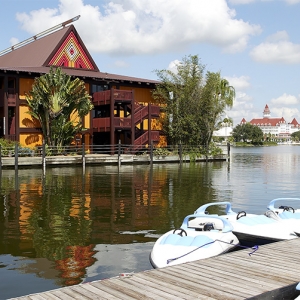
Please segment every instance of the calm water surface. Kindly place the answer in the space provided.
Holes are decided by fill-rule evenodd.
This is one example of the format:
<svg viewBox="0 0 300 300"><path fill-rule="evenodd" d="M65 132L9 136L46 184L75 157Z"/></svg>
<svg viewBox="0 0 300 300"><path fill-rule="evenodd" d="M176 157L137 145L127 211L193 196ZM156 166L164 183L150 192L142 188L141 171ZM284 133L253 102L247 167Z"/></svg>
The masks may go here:
<svg viewBox="0 0 300 300"><path fill-rule="evenodd" d="M117 276L123 272L136 272L151 269L149 254L155 241L161 233L179 226L186 215L192 213L203 204L215 201L231 201L234 210L244 210L250 213L263 213L271 199L281 197L299 197L300 157L300 146L279 146L275 147L245 148L231 148L231 162L185 164L181 165L173 164L132 166L121 166L120 172L116 166L99 166L87 167L83 175L82 168L48 168L44 176L41 170L3 170L1 177L0 212L0 300L76 284Z"/></svg>

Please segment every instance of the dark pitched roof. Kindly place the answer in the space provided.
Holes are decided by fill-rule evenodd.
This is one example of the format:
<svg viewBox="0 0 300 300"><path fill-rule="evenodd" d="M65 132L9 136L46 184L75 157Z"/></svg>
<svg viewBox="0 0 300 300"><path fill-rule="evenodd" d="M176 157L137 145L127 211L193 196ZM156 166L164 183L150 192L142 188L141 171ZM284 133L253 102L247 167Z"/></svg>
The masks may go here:
<svg viewBox="0 0 300 300"><path fill-rule="evenodd" d="M48 73L50 68L49 63L65 41L71 32L75 35L83 51L92 65L94 70L79 68L62 67L63 71L69 75L85 78L94 78L99 80L114 81L122 82L122 81L139 83L156 84L160 82L158 81L126 76L106 73L107 72L100 72L98 68L81 39L73 25L70 25L49 34L24 45L3 55L0 56L0 70L5 71L11 71L41 74Z"/></svg>
<svg viewBox="0 0 300 300"><path fill-rule="evenodd" d="M108 73L100 72L89 70L80 69L66 68L62 68L65 73L72 76L84 78L89 78L97 80L101 80L109 82L109 81L124 82L130 82L149 84L158 84L159 81L140 78L127 76ZM35 74L38 76L48 73L50 71L50 67L12 67L2 68L0 65L0 70L7 72L9 71L20 72Z"/></svg>
<svg viewBox="0 0 300 300"><path fill-rule="evenodd" d="M67 37L71 34L73 34L74 38L78 40L78 44L90 62L93 70L99 71L99 70L81 39L73 25L70 25L33 41L24 45L1 56L0 57L0 67L35 67L48 66L51 60L66 40Z"/></svg>
<svg viewBox="0 0 300 300"><path fill-rule="evenodd" d="M39 67L43 66L53 51L61 41L69 30L70 30L71 26L69 26L56 31L46 36L36 40L1 56L0 57L0 67Z"/></svg>

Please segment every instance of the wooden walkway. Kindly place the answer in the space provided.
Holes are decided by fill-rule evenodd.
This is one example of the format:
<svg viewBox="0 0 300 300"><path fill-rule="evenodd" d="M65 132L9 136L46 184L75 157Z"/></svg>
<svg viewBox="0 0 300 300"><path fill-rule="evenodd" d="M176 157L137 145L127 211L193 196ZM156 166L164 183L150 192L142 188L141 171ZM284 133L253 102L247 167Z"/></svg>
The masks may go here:
<svg viewBox="0 0 300 300"><path fill-rule="evenodd" d="M244 249L212 258L165 268L136 273L128 277L117 277L58 289L13 299L25 300L64 299L62 300L81 299L164 299L269 299L294 299L298 294L294 293L296 286L300 280L300 238L288 241L274 243L262 246L253 254L249 257L250 249Z"/></svg>

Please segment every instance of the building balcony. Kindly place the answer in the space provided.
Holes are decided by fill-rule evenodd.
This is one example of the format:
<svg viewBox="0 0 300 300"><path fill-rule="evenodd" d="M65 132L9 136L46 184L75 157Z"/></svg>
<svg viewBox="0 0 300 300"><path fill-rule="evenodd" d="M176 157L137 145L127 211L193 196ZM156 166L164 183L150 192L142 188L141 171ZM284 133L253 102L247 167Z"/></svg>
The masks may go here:
<svg viewBox="0 0 300 300"><path fill-rule="evenodd" d="M104 105L107 105L111 103L111 101L122 103L130 103L133 99L133 93L132 91L111 89L113 90L102 91L93 93L92 100L94 106Z"/></svg>

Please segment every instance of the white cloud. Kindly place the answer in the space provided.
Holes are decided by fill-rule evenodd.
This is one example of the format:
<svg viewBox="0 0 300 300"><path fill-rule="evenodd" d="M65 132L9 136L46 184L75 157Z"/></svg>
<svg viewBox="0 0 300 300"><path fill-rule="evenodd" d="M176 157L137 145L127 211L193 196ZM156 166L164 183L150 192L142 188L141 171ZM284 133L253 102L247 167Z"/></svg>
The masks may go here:
<svg viewBox="0 0 300 300"><path fill-rule="evenodd" d="M236 91L243 91L248 88L250 87L250 78L248 76L232 77L227 77L229 76L225 77L228 81L230 85L234 87Z"/></svg>
<svg viewBox="0 0 300 300"><path fill-rule="evenodd" d="M248 4L256 2L270 2L275 0L229 0L228 2L231 4L235 5L244 4ZM288 1L293 1L293 0L285 0ZM299 0L295 0L294 1L298 1Z"/></svg>
<svg viewBox="0 0 300 300"><path fill-rule="evenodd" d="M284 93L283 95L275 99L276 98L271 99L271 103L277 105L288 105L286 106L294 105L298 105L300 102L298 97Z"/></svg>
<svg viewBox="0 0 300 300"><path fill-rule="evenodd" d="M300 63L300 44L294 44L289 41L288 34L284 31L280 31L275 34L267 38L266 42L262 43L254 48L250 53L251 58L255 61L263 63L276 63L291 64Z"/></svg>
<svg viewBox="0 0 300 300"><path fill-rule="evenodd" d="M293 118L299 119L299 115L300 113L298 107L300 103L300 95L298 95L298 97L284 93L284 94L276 98L271 99L269 107L271 112L271 117L283 117L286 121L287 122L291 122Z"/></svg>
<svg viewBox="0 0 300 300"><path fill-rule="evenodd" d="M179 64L180 66L181 62L182 61L176 60L170 62L168 68L166 68L170 71L171 71L176 74L178 70L177 69Z"/></svg>
<svg viewBox="0 0 300 300"><path fill-rule="evenodd" d="M235 5L239 5L248 4L256 2L272 2L276 0L229 0L228 2L231 4ZM280 0L283 1L291 5L295 4L300 3L300 0Z"/></svg>
<svg viewBox="0 0 300 300"><path fill-rule="evenodd" d="M15 45L20 42L19 41L17 38L16 38L12 37L10 40L10 42L11 46Z"/></svg>
<svg viewBox="0 0 300 300"><path fill-rule="evenodd" d="M229 81L229 84L235 88L236 96L233 105L232 109L227 111L226 112L229 117L233 119L233 123L235 127L237 125L241 122L242 118L244 118L248 121L254 117L251 117L250 119L250 115L253 115L253 98L244 91L251 87L250 86L250 79L248 76L244 76L236 77L237 76L230 77L226 76L225 78Z"/></svg>
<svg viewBox="0 0 300 300"><path fill-rule="evenodd" d="M229 3L235 5L243 4L247 4L252 3L257 1L255 0L229 0Z"/></svg>
<svg viewBox="0 0 300 300"><path fill-rule="evenodd" d="M288 124L290 122L294 119L292 118L296 118L298 122L300 121L299 118L300 111L296 108L284 107L273 107L275 108L271 108L271 116L274 117L283 117Z"/></svg>
<svg viewBox="0 0 300 300"><path fill-rule="evenodd" d="M142 2L138 0L122 0L106 1L106 5L101 7L84 4L83 0L60 0L59 8L52 9L43 9L32 11L28 14L24 13L17 14L18 21L22 24L22 28L33 35L76 16L82 15L75 25L89 50L102 53L134 55L138 54L161 53L171 50L183 50L192 43L206 43L220 47L229 52L236 52L244 50L251 36L259 34L261 30L259 26L251 24L235 17L236 12L228 7L226 0L191 0L187 1L177 0L146 0Z"/></svg>
<svg viewBox="0 0 300 300"><path fill-rule="evenodd" d="M284 31L279 31L274 34L267 37L266 41L270 43L274 43L282 41L288 41L289 39L288 33L287 32L283 30Z"/></svg>

